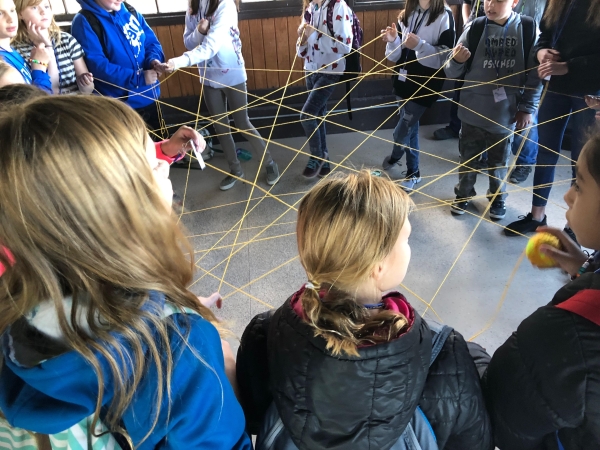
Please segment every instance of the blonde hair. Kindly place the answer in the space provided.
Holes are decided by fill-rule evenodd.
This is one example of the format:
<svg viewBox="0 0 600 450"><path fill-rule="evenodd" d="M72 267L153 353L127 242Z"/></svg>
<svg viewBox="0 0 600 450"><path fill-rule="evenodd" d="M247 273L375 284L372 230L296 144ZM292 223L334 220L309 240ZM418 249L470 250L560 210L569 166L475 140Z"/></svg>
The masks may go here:
<svg viewBox="0 0 600 450"><path fill-rule="evenodd" d="M166 210L162 194L154 179L145 151L147 135L143 121L132 109L120 102L105 97L47 96L11 107L0 119L0 140L4 143L0 157L0 243L8 247L16 262L11 266L5 253L0 251L0 262L8 269L0 279L0 333L40 303L49 300L55 307L65 344L88 361L97 373L99 390L94 419L98 420L106 381L95 352L109 363L114 398L103 421L110 431L128 436L118 424L148 369L155 366L158 380L154 405L150 405L148 414L155 419L145 441L158 422L158 411L166 395L169 405L173 359L168 337L169 329L177 331L171 320L163 320L163 313L147 301L150 290L164 293L168 301L177 306L191 308L218 327L216 317L187 289L193 277L194 260L192 248L174 218ZM63 304L64 296L72 296L72 312L67 316ZM75 320L84 309L89 333Z"/></svg>
<svg viewBox="0 0 600 450"><path fill-rule="evenodd" d="M562 15L566 13L567 6L569 2L564 0L548 0L547 6L542 19L547 26L554 26ZM590 4L586 21L591 25L597 28L600 28L600 0L590 0Z"/></svg>
<svg viewBox="0 0 600 450"><path fill-rule="evenodd" d="M14 42L21 43L30 43L31 41L28 34L27 24L23 20L19 18L18 31L14 39ZM37 6L45 0L14 0L17 13L20 14L28 7ZM53 15L49 29L49 35L52 40L57 43L60 41L61 33L60 27L57 25ZM52 8L51 3L49 2L51 10Z"/></svg>
<svg viewBox="0 0 600 450"><path fill-rule="evenodd" d="M367 170L359 173L331 177L315 186L302 200L298 209L297 238L300 260L314 289L305 289L301 297L302 305L308 321L315 330L315 335L324 337L333 355L345 354L358 356L357 346L391 341L407 324L407 318L400 313L387 310L371 315L368 310L356 302L353 294L359 285L370 277L376 265L384 259L393 249L412 206L412 202L405 192L390 180L373 176ZM320 298L318 290L326 290L325 298Z"/></svg>

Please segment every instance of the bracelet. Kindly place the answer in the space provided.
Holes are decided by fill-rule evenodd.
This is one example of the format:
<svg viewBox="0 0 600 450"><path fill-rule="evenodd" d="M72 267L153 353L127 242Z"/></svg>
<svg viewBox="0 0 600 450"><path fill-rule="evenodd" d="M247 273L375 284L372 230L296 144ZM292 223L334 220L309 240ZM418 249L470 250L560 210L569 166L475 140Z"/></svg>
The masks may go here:
<svg viewBox="0 0 600 450"><path fill-rule="evenodd" d="M573 275L571 278L572 281L578 278L586 272L590 264L593 260L593 256L590 256L586 261L581 267L578 271L577 274Z"/></svg>
<svg viewBox="0 0 600 450"><path fill-rule="evenodd" d="M29 62L33 64L37 64L41 65L45 67L48 67L48 63L43 62L35 59L29 59Z"/></svg>

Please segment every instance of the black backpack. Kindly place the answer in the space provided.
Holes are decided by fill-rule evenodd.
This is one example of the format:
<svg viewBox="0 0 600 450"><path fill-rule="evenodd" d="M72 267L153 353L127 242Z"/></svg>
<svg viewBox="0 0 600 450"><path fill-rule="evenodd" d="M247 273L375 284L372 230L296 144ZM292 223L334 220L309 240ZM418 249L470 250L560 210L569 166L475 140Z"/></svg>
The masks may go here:
<svg viewBox="0 0 600 450"><path fill-rule="evenodd" d="M94 13L88 10L83 9L78 13L86 18L92 29L97 36L102 46L104 55L107 55L106 42L106 34L103 26L100 21ZM137 18L137 12L135 8L126 2L123 3L128 11Z"/></svg>
<svg viewBox="0 0 600 450"><path fill-rule="evenodd" d="M468 48L471 54L470 58L466 63L467 73L470 69L478 46L485 29L486 23L486 17L482 16L473 20L471 24L468 39ZM530 17L521 15L524 54L525 68L527 68L527 64L529 59L529 55L532 47L536 40L536 25L534 19Z"/></svg>

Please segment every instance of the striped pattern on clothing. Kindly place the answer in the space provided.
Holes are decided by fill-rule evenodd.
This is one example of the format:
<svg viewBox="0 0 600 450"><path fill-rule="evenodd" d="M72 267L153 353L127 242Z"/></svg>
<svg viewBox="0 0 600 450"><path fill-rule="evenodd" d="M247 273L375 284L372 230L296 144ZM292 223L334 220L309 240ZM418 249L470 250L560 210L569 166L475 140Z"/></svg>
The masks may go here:
<svg viewBox="0 0 600 450"><path fill-rule="evenodd" d="M77 78L74 66L74 61L83 57L84 52L77 40L70 34L65 32L61 32L59 42L53 42L54 49L59 71L59 80L60 94L74 94L79 93L79 90L76 79ZM23 57L27 61L29 60L33 46L32 42L14 42L13 46Z"/></svg>
<svg viewBox="0 0 600 450"><path fill-rule="evenodd" d="M17 450L37 450L37 443L33 435L27 431L20 429L11 427L5 419L0 418L0 449Z"/></svg>

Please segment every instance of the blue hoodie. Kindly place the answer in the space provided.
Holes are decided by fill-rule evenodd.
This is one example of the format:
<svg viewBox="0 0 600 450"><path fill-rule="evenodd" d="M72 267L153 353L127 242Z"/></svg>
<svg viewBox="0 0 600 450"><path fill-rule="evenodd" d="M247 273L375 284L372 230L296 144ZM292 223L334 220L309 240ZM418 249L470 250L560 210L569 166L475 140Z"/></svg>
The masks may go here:
<svg viewBox="0 0 600 450"><path fill-rule="evenodd" d="M170 417L167 422L168 407L166 397L160 410L158 423L149 438L137 448L141 450L160 449L172 449L251 450L251 443L245 431L244 415L224 372L224 362L219 335L214 327L201 316L174 314L172 318L178 330L170 329L169 334L173 357L172 388ZM0 408L12 426L44 434L55 434L71 427L95 412L97 393L97 377L92 367L74 350L44 360L40 351L51 347L43 347L48 340L40 339L35 328L30 325L21 326L23 319L2 335L2 348L4 355L4 364L0 373ZM151 411L155 401L158 374L152 365L141 381L130 405L122 417L122 422L135 445L149 432L152 422ZM112 399L112 376L107 360L96 352L105 378L103 406L107 406ZM163 309L164 298L163 294L152 293L143 308L147 311L151 308ZM189 330L185 343L181 338ZM35 365L29 364L33 357Z"/></svg>
<svg viewBox="0 0 600 450"><path fill-rule="evenodd" d="M80 44L85 52L85 60L90 71L95 77L97 90L103 95L111 97L126 98L125 102L135 109L143 108L153 103L160 95L159 83L152 86L146 84L143 71L151 69L150 64L154 59L164 63L165 59L159 40L139 12L136 17L129 12L123 3L119 12L107 12L93 0L77 0L83 9L92 12L99 20L104 29L106 48L108 55L104 54L103 47L98 37L85 17L79 13L73 18L71 33ZM112 84L103 83L105 81Z"/></svg>
<svg viewBox="0 0 600 450"><path fill-rule="evenodd" d="M0 47L0 58L17 70L22 76L26 84L32 84L37 87L50 94L52 94L52 87L50 78L47 72L39 70L31 70L28 64L16 50L8 51Z"/></svg>

